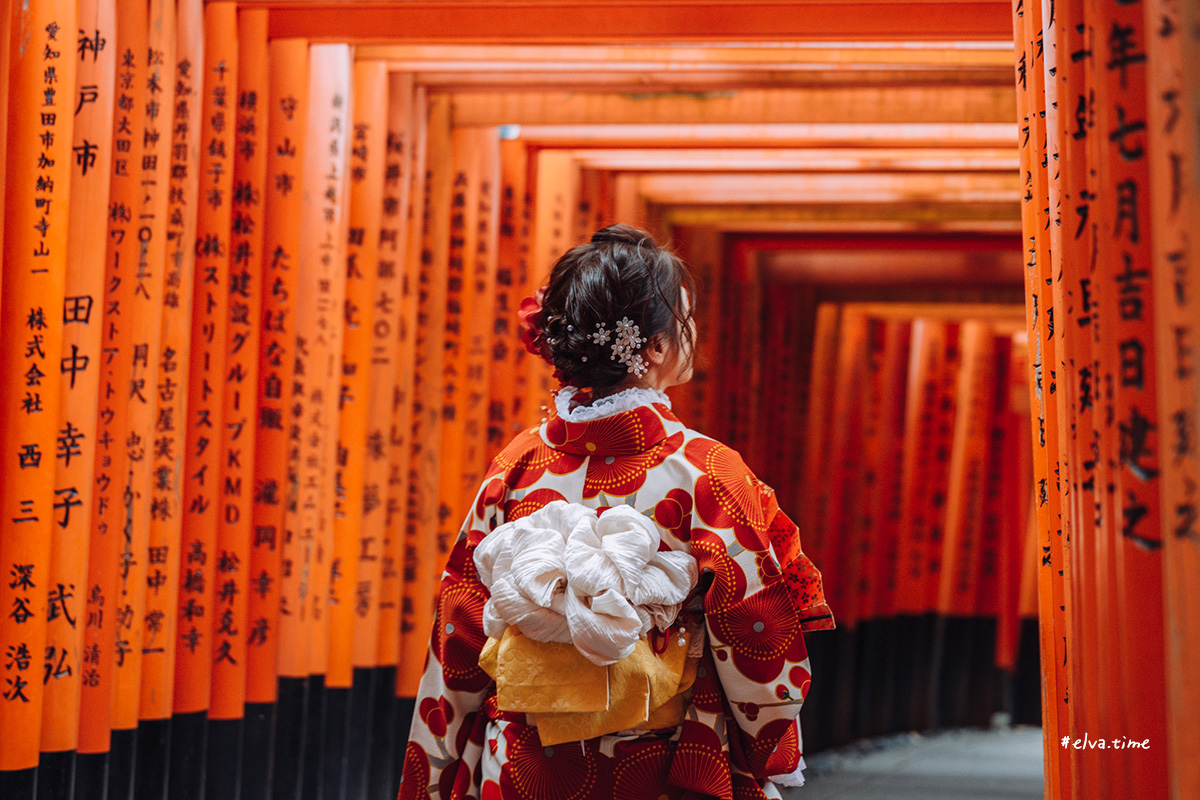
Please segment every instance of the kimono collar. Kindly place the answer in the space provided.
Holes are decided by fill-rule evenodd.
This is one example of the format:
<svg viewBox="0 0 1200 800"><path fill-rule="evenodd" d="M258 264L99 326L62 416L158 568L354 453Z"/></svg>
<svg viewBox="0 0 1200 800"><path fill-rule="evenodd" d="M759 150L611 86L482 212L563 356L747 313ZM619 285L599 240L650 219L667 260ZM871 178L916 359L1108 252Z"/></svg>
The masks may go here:
<svg viewBox="0 0 1200 800"><path fill-rule="evenodd" d="M580 390L566 385L555 394L555 410L541 427L541 436L546 443L557 450L582 455L630 455L646 451L667 437L668 433L685 428L671 410L669 397L660 391L635 387L598 400L587 406L571 407L571 401Z"/></svg>

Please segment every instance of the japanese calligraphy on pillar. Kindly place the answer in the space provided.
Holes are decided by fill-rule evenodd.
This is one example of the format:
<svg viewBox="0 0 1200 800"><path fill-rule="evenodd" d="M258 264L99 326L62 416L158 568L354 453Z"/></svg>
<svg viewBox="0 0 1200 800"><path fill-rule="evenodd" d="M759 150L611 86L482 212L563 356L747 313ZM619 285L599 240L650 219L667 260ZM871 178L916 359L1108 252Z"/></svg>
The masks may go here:
<svg viewBox="0 0 1200 800"><path fill-rule="evenodd" d="M392 560L391 569L385 564L381 593L380 646L380 664L396 664L400 661L402 637L412 623L412 592L415 580L416 549L410 517L413 507L410 493L411 465L414 454L413 439L417 397L415 391L419 303L424 246L422 229L426 214L426 90L412 87L411 77L393 75L390 79L389 131L395 119L406 120L411 133L403 181L407 212L402 219L402 245L399 249L401 293L396 352L396 377L392 401L387 516L387 552ZM385 226L390 221L385 208ZM385 190L390 196L391 187L386 185ZM397 690L400 684L397 670Z"/></svg>
<svg viewBox="0 0 1200 800"><path fill-rule="evenodd" d="M1200 7L1175 0L1152 0L1146 3L1146 20L1157 21L1147 36L1148 93L1147 132L1150 139L1151 216L1154 220L1153 257L1160 447L1162 498L1161 532L1165 591L1166 663L1171 796L1184 797L1200 792L1200 765L1188 755L1200 746L1200 721L1187 711L1200 703L1200 691L1191 675L1200 653L1200 618L1195 597L1200 580L1200 396L1197 327L1200 311L1197 295L1197 221L1200 217L1200 123L1194 113L1200 101L1200 76L1195 75L1200 51Z"/></svg>
<svg viewBox="0 0 1200 800"><path fill-rule="evenodd" d="M174 91L175 3L155 0L147 4L144 90L134 135L141 139L135 219L137 246L133 277L132 326L133 330L131 382L126 393L129 417L126 447L129 468L124 535L120 557L120 592L115 705L113 729L131 730L137 727L143 688L150 694L161 694L168 679L161 645L166 607L175 599L163 593L161 582L169 554L149 547L152 494L153 450L156 423L158 371L161 345L170 148L169 130ZM143 681L143 663L148 649L154 671Z"/></svg>
<svg viewBox="0 0 1200 800"><path fill-rule="evenodd" d="M995 337L988 323L973 320L964 323L962 329L962 361L957 390L959 401L951 450L946 517L945 554L940 583L938 609L943 615L975 614L987 475L988 431L991 425L995 390Z"/></svg>
<svg viewBox="0 0 1200 800"><path fill-rule="evenodd" d="M1057 656L1043 662L1043 726L1048 755L1047 785L1054 787L1069 786L1069 770L1061 771L1062 760L1051 744L1057 741L1058 729L1067 727L1064 676L1056 667L1065 658L1061 605L1061 580L1054 580L1061 552L1057 511L1061 496L1056 485L1050 485L1056 476L1056 429L1052 394L1054 366L1053 339L1048 337L1052 300L1047 279L1050 275L1048 236L1044 233L1048 217L1049 201L1044 156L1046 140L1045 73L1040 1L1013 0L1019 128L1018 144L1022 182L1022 232L1026 264L1027 314L1033 446L1040 561L1038 577L1041 649Z"/></svg>
<svg viewBox="0 0 1200 800"><path fill-rule="evenodd" d="M518 139L506 139L501 142L501 221L497 246L500 270L507 264L513 271L517 308L524 297L534 295L539 287L539 278L530 267L530 244L533 211L529 178L529 159L525 143ZM530 390L529 359L536 358L521 345L511 350L515 380L510 390L511 398L508 411L509 429L505 442L522 428L535 423L537 406L529 401ZM515 338L517 321L515 308L509 322Z"/></svg>
<svg viewBox="0 0 1200 800"><path fill-rule="evenodd" d="M131 653L135 618L130 592L138 591L136 569L145 561L134 556L134 466L129 455L141 455L142 439L130 426L137 394L145 395L144 373L149 366L149 353L135 354L135 342L145 342L145 322L138 314L153 313L145 295L138 294L141 255L140 229L143 134L146 106L147 7L145 3L117 2L117 18L123 21L112 44L117 60L104 292L94 308L103 318L100 370L91 546L89 560L79 751L85 753L106 752L114 722L117 670L124 668ZM84 366L77 358L63 364L63 372Z"/></svg>
<svg viewBox="0 0 1200 800"><path fill-rule="evenodd" d="M76 67L73 49L76 14L75 4L33 0L23 8L19 19L28 44L10 54L9 113L18 115L27 124L13 128L7 146L6 187L13 186L5 209L4 260L0 329L0 442L4 460L0 481L0 730L24 732L0 739L0 770L25 769L37 765L42 721L43 682L41 657L46 640L52 533L56 517L55 472L61 388L55 366L62 350L64 325L59 314L64 300L73 135L72 96Z"/></svg>
<svg viewBox="0 0 1200 800"><path fill-rule="evenodd" d="M93 244L106 238L112 146L116 49L107 44L115 38L115 5L113 1L79 3L79 29L88 32L69 53L77 62L69 224L67 250L74 255L67 262L65 299L62 311L63 343L60 363L81 368L61 377L62 403L55 450L55 523L53 527L51 570L47 580L47 637L44 651L43 752L69 751L77 747L85 620L84 613L94 480L96 430L102 321L99 301L104 289L104 250Z"/></svg>
<svg viewBox="0 0 1200 800"><path fill-rule="evenodd" d="M488 463L485 457L488 447L489 371L492 361L492 339L496 302L499 195L499 137L497 128L482 128L471 131L478 153L478 182L474 201L477 207L473 234L468 239L471 248L465 254L470 273L466 277L470 312L464 323L464 392L460 403L463 429L463 463L458 508L458 515L473 502Z"/></svg>
<svg viewBox="0 0 1200 800"><path fill-rule="evenodd" d="M345 45L315 45L310 48L310 106L307 155L304 167L305 205L300 244L300 281L298 314L314 321L302 353L308 410L302 422L300 502L303 535L310 537L313 545L308 577L307 602L310 616L309 669L312 674L325 674L328 657L329 618L327 613L330 584L334 580L333 523L335 486L331 480L337 455L337 425L345 288L345 266L346 216L344 212L350 97L350 53Z"/></svg>
<svg viewBox="0 0 1200 800"><path fill-rule="evenodd" d="M208 709L214 662L219 653L213 636L220 622L215 604L219 595L218 530L221 511L221 443L224 430L223 398L229 291L229 267L233 177L233 151L236 120L236 82L238 58L235 3L218 2L205 5L204 61L202 67L200 155L191 339L183 476L183 531L180 547L180 588L178 593L175 713L190 713Z"/></svg>
<svg viewBox="0 0 1200 800"><path fill-rule="evenodd" d="M247 685L246 647L268 634L258 621L248 618L248 595L255 590L251 567L252 504L255 439L254 423L259 347L258 309L261 289L262 197L266 174L264 103L268 93L266 10L241 10L238 15L238 59L236 104L231 113L235 130L233 138L230 246L224 370L218 529L214 609L213 691L208 716L214 719L236 719L242 717Z"/></svg>
<svg viewBox="0 0 1200 800"><path fill-rule="evenodd" d="M498 190L496 199L495 292L491 329L487 420L485 462L489 462L508 442L515 433L513 418L518 376L517 364L518 352L523 350L516 332L518 307L524 296L524 283L518 276L519 243L517 237L521 211L521 195L518 191L517 161L522 161L523 147L514 150L515 141L508 140L499 142ZM519 171L523 178L523 162Z"/></svg>
<svg viewBox="0 0 1200 800"><path fill-rule="evenodd" d="M269 43L270 82L266 137L267 172L264 199L258 388L251 570L254 588L249 599L249 619L265 621L264 634L249 644L247 656L250 675L264 674L278 665L280 674L296 678L307 674L302 634L298 624L301 605L296 601L304 559L299 538L284 523L295 506L300 425L291 405L296 355L297 258L302 194L299 179L304 152L307 117L308 45L305 39L276 39ZM277 681L251 681L247 688L248 702L269 702L275 700Z"/></svg>
<svg viewBox="0 0 1200 800"><path fill-rule="evenodd" d="M472 261L477 232L480 154L479 144L472 130L459 127L452 132L452 179L445 318L443 332L443 390L440 433L440 466L436 536L439 566L448 555L457 536L463 507L466 437L463 408L469 386L466 373L468 360L465 329L477 309L472 307L473 295L467 264Z"/></svg>
<svg viewBox="0 0 1200 800"><path fill-rule="evenodd" d="M380 483L366 484L367 465L386 461L387 453L381 431L372 440L369 435L374 372L374 360L379 341L394 342L394 332L388 326L386 315L391 298L385 298L383 310L376 306L382 224L387 136L388 80L386 63L360 60L354 64L354 99L349 147L349 223L346 248L343 357L340 382L337 475L338 496L335 500L335 559L341 563L340 585L331 585L331 643L326 685L350 687L353 667L374 667L378 642L378 599L383 541L368 533L363 520L383 507Z"/></svg>
<svg viewBox="0 0 1200 800"><path fill-rule="evenodd" d="M1113 526L1121 535L1115 542L1118 652L1122 653L1121 683L1125 722L1143 737L1167 741L1163 626L1145 624L1145 620L1162 618L1162 592L1145 592L1145 586L1159 586L1162 578L1162 539L1159 490L1163 435L1158 414L1154 327L1155 306L1152 287L1154 226L1150 213L1150 151L1156 144L1147 133L1146 45L1150 30L1143 2L1098 2L1094 45L1103 55L1097 60L1096 127L1098 131L1099 297L1102 319L1102 357L1113 365L1113 413L1104 455L1113 465L1111 478ZM1127 774L1129 789L1154 795L1167 795L1165 751L1147 759L1129 759Z"/></svg>
<svg viewBox="0 0 1200 800"><path fill-rule="evenodd" d="M1096 412L1102 385L1094 344L1097 338L1096 308L1097 262L1093 251L1098 230L1097 215L1091 212L1096 193L1094 161L1088 154L1098 146L1093 140L1095 89L1089 77L1094 71L1093 33L1085 16L1083 0L1069 0L1056 6L1052 54L1047 60L1047 91L1056 90L1057 109L1052 109L1048 135L1057 152L1056 173L1050 189L1058 196L1057 217L1050 231L1054 273L1053 302L1058 363L1055 379L1060 409L1058 421L1060 459L1059 476L1069 560L1063 567L1068 571L1071 598L1069 619L1072 641L1097 643L1077 648L1070 670L1074 697L1069 707L1076 730L1109 727L1111 722L1099 719L1101 686L1106 685L1096 670L1104 649L1097 626L1099 599L1112 593L1096 590L1098 529L1097 475L1106 467L1100 463ZM1086 753L1074 756L1079 792L1086 797L1100 792L1101 770L1098 756Z"/></svg>
<svg viewBox="0 0 1200 800"><path fill-rule="evenodd" d="M413 76L394 72L388 78L386 144L384 158L384 176L371 359L372 374L365 487L377 486L378 504L369 504L364 493L363 537L378 542L378 577L375 664L395 665L399 656L401 585L404 539L405 493L411 424L412 321L415 314L406 258L411 233L410 202L416 147L413 118ZM356 628L356 651L361 639L370 639L369 626Z"/></svg>
<svg viewBox="0 0 1200 800"><path fill-rule="evenodd" d="M170 121L170 153L159 157L168 161L162 325L158 353L158 379L154 391L156 406L152 459L149 547L147 553L147 595L141 711L141 719L164 719L173 714L178 623L177 608L181 555L183 461L188 377L190 360L196 224L199 186L201 91L203 60L203 3L191 0L179 4L175 30L175 47L163 75L172 84L172 101L166 106Z"/></svg>
<svg viewBox="0 0 1200 800"><path fill-rule="evenodd" d="M418 114L428 115L425 122L426 156L422 180L417 182L423 192L419 266L413 265L418 303L414 327L415 351L412 408L412 453L409 463L406 543L403 573L405 586L401 614L401 656L397 672L397 694L402 697L415 697L422 669L418 659L404 658L403 654L422 650L425 630L432 625L439 559L437 545L441 427L443 400L444 335L447 307L447 272L453 173L448 96L440 96L429 99L428 108L418 104Z"/></svg>
<svg viewBox="0 0 1200 800"><path fill-rule="evenodd" d="M805 449L806 459L803 469L804 479L801 506L813 510L802 518L805 528L802 532L805 549L817 563L823 563L823 555L829 551L832 535L827 529L825 509L829 506L828 481L822 479L824 472L824 461L819 454L828 450L835 426L828 424L832 393L827 387L834 374L840 313L840 306L830 303L820 305L817 309L811 379L808 436L814 447ZM913 527L910 518L906 516L909 530Z"/></svg>

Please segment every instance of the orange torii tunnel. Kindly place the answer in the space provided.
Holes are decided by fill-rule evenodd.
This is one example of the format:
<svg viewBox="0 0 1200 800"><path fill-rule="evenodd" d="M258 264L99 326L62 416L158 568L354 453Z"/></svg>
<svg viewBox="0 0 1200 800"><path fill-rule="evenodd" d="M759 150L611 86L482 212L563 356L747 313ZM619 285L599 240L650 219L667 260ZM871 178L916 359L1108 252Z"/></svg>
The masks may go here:
<svg viewBox="0 0 1200 800"><path fill-rule="evenodd" d="M1200 320L1200 5L1194 0L801 0L591 0L23 0L4 14L0 328L0 799L206 798L371 800L397 797L417 697L443 567L492 458L553 408L553 369L522 347L518 312L564 252L614 222L640 226L683 258L696 278L697 361L692 381L669 390L675 416L739 451L798 526L804 551L820 569L838 628L808 637L814 687L801 712L807 753L887 734L1014 722L1042 727L1046 798L1200 798L1200 394L1196 327Z"/></svg>

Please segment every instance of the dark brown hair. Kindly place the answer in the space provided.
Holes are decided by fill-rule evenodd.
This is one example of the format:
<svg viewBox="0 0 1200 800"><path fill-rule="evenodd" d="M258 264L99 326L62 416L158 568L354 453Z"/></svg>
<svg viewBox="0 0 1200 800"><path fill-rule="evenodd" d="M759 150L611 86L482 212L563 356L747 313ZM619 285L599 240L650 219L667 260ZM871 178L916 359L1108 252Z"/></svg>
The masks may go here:
<svg viewBox="0 0 1200 800"><path fill-rule="evenodd" d="M611 332L620 318L627 317L640 328L640 336L649 343L660 336L677 349L686 341L694 358L694 344L688 315L684 316L682 290L684 286L695 304L694 282L689 269L677 255L659 246L648 232L620 223L596 232L589 243L578 245L563 255L553 267L543 298L546 343L550 359L564 383L604 393L631 377L626 365L612 358L611 343L598 345L589 338L600 322Z"/></svg>

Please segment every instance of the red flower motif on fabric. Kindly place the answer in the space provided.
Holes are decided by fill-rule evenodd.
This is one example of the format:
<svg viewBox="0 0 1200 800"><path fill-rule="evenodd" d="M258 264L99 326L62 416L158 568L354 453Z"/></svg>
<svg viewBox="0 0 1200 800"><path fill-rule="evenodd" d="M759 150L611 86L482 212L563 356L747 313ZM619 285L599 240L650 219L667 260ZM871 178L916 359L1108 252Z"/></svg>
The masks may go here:
<svg viewBox="0 0 1200 800"><path fill-rule="evenodd" d="M447 687L459 691L479 692L490 684L491 680L478 664L478 656L487 638L482 629L482 612L486 599L474 589L464 585L449 585L444 588L439 599L434 631L437 657L443 671Z"/></svg>
<svg viewBox="0 0 1200 800"><path fill-rule="evenodd" d="M708 623L715 636L729 648L735 666L741 674L759 683L769 683L780 675L789 656L795 650L798 638L803 649L803 640L789 594L782 583L775 583L746 598L737 604L718 612L707 614Z"/></svg>
<svg viewBox="0 0 1200 800"><path fill-rule="evenodd" d="M488 520L487 508L500 505L506 493L506 489L503 479L498 477L493 477L478 495L475 509L476 517L480 520Z"/></svg>
<svg viewBox="0 0 1200 800"><path fill-rule="evenodd" d="M732 786L729 760L726 756L719 736L711 727L694 720L684 720L669 771L669 780L672 785L729 800L732 796Z"/></svg>
<svg viewBox="0 0 1200 800"><path fill-rule="evenodd" d="M502 796L530 800L581 800L591 795L599 779L601 756L592 748L581 749L576 742L550 747L542 746L535 727L511 725L505 731L507 742L507 759L501 769L500 784Z"/></svg>
<svg viewBox="0 0 1200 800"><path fill-rule="evenodd" d="M663 420L655 410L661 406L655 404L654 408L641 406L604 418L582 422L568 422L556 414L547 421L545 428L547 441L555 448L582 455L631 455L641 453L666 438L666 430Z"/></svg>
<svg viewBox="0 0 1200 800"><path fill-rule="evenodd" d="M733 776L733 800L767 800L767 796L763 791L758 782L745 775L738 774Z"/></svg>
<svg viewBox="0 0 1200 800"><path fill-rule="evenodd" d="M663 499L656 504L653 511L653 515L656 523L665 529L671 531L675 537L681 541L689 541L691 533L692 512L694 505L692 497L686 490L674 488L668 491Z"/></svg>
<svg viewBox="0 0 1200 800"><path fill-rule="evenodd" d="M755 562L756 568L760 581L764 584L768 584L776 580L780 577L781 573L779 566L768 549L755 554Z"/></svg>
<svg viewBox="0 0 1200 800"><path fill-rule="evenodd" d="M789 670L789 682L794 686L799 687L799 699L802 700L807 697L808 689L811 681L809 670L798 664Z"/></svg>
<svg viewBox="0 0 1200 800"><path fill-rule="evenodd" d="M528 437L520 435L521 447L515 447L517 440L496 457L496 462L504 467L503 483L511 490L528 488L534 484L547 472L557 475L565 475L575 471L583 465L585 458L579 455L560 451L547 446L535 433Z"/></svg>
<svg viewBox="0 0 1200 800"><path fill-rule="evenodd" d="M467 714L459 727L456 742L457 751L461 753L465 751L470 742L482 748L485 739L488 720L486 716L478 711L474 711Z"/></svg>
<svg viewBox="0 0 1200 800"><path fill-rule="evenodd" d="M741 601L745 595L747 584L745 573L735 560L727 554L724 543L718 536L703 528L694 528L691 532L691 553L696 560L700 573L706 570L716 573L705 597L705 611L710 614L723 610Z"/></svg>
<svg viewBox="0 0 1200 800"><path fill-rule="evenodd" d="M724 698L716 669L710 652L706 650L696 668L696 674L692 689L692 705L698 710L713 713L722 713L724 709Z"/></svg>
<svg viewBox="0 0 1200 800"><path fill-rule="evenodd" d="M469 791L471 787L471 769L469 764L460 761L451 765L444 769L439 781L439 795L442 800L466 800L469 796Z"/></svg>
<svg viewBox="0 0 1200 800"><path fill-rule="evenodd" d="M446 735L449 723L454 720L454 710L452 705L447 702L445 698L439 697L438 699L428 698L423 699L418 710L420 718L435 737L442 738Z"/></svg>
<svg viewBox="0 0 1200 800"><path fill-rule="evenodd" d="M535 489L519 500L511 499L504 501L504 519L511 522L515 519L528 516L543 506L558 500L567 500L562 494L551 489Z"/></svg>
<svg viewBox="0 0 1200 800"><path fill-rule="evenodd" d="M653 403L652 407L657 410L660 416L667 421L681 423L681 421L665 403Z"/></svg>
<svg viewBox="0 0 1200 800"><path fill-rule="evenodd" d="M775 719L763 725L749 748L748 759L750 767L756 774L777 775L790 773L796 768L800 756L798 732L795 719Z"/></svg>
<svg viewBox="0 0 1200 800"><path fill-rule="evenodd" d="M409 740L406 748L403 769L403 777L398 800L420 800L427 797L430 778L430 765L428 756L420 745Z"/></svg>
<svg viewBox="0 0 1200 800"><path fill-rule="evenodd" d="M682 793L678 788L667 786L672 747L670 742L664 741L630 743L620 742L615 746L613 761L613 800L656 800L665 794L669 798L676 797Z"/></svg>
<svg viewBox="0 0 1200 800"><path fill-rule="evenodd" d="M715 529L732 529L736 539L744 548L757 552L767 549L767 522L764 517L763 502L766 486L756 479L737 453L725 445L710 439L701 437L690 440L684 449L685 458L704 472L695 482L696 513L704 523Z"/></svg>
<svg viewBox="0 0 1200 800"><path fill-rule="evenodd" d="M626 497L640 490L645 484L649 471L658 466L679 449L683 442L683 432L678 432L660 442L650 449L635 455L620 455L594 456L588 461L582 496L589 499L597 497L601 492L614 496Z"/></svg>

